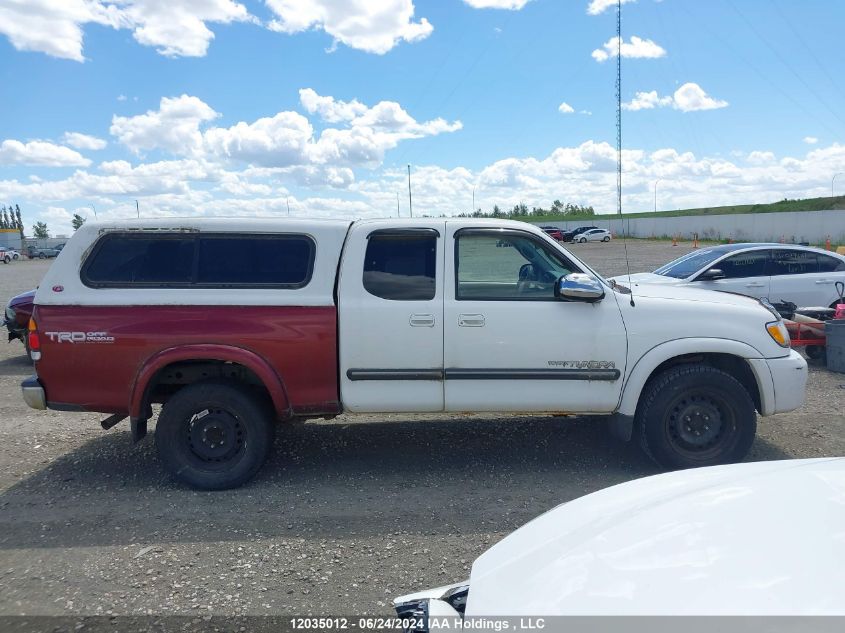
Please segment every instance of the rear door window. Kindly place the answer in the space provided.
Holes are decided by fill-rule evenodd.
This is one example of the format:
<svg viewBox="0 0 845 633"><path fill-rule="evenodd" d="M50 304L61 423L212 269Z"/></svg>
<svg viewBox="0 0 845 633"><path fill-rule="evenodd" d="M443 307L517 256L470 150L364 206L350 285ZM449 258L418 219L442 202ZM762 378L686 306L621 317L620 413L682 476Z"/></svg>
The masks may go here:
<svg viewBox="0 0 845 633"><path fill-rule="evenodd" d="M428 301L434 299L436 292L436 257L438 233L433 229L395 230L375 231L369 235L364 264L363 279L364 288L371 294L384 299L400 301Z"/></svg>
<svg viewBox="0 0 845 633"><path fill-rule="evenodd" d="M787 249L777 249L773 251L771 270L771 276L787 275L806 274L815 273L819 271L819 266L816 252Z"/></svg>
<svg viewBox="0 0 845 633"><path fill-rule="evenodd" d="M839 259L827 255L817 254L819 266L819 272L823 273L832 272L841 272L845 271L845 262Z"/></svg>

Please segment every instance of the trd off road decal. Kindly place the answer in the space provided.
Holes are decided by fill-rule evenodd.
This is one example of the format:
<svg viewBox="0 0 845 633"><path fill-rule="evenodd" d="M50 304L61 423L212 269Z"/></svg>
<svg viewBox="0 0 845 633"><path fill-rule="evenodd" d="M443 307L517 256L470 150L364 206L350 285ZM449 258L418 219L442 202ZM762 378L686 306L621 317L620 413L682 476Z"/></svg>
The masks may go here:
<svg viewBox="0 0 845 633"><path fill-rule="evenodd" d="M615 369L615 362L611 361L602 361L592 360L574 361L568 360L564 361L556 360L549 360L548 362L549 366L576 369Z"/></svg>
<svg viewBox="0 0 845 633"><path fill-rule="evenodd" d="M49 338L51 342L64 343L112 343L116 340L106 332L45 332L45 335Z"/></svg>

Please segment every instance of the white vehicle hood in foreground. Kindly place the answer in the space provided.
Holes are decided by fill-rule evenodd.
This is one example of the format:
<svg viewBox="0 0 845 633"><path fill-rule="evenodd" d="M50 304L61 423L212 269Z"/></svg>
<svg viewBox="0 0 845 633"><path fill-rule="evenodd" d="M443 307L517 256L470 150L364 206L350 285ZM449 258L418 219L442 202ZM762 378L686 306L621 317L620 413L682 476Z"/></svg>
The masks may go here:
<svg viewBox="0 0 845 633"><path fill-rule="evenodd" d="M762 462L680 471L620 484L559 506L511 534L475 560L469 585L466 616L577 615L768 615L845 614L845 458Z"/></svg>

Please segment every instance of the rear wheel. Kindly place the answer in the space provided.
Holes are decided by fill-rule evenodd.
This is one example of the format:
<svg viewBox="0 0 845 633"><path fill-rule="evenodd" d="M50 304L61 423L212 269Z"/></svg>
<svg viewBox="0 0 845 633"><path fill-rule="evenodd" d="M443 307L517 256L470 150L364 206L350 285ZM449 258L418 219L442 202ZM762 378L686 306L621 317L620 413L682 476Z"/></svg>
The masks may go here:
<svg viewBox="0 0 845 633"><path fill-rule="evenodd" d="M579 242L582 243L586 243L587 239L585 238L580 238Z"/></svg>
<svg viewBox="0 0 845 633"><path fill-rule="evenodd" d="M604 242L608 242L610 241L610 237L608 236L606 236L602 238L603 243Z"/></svg>
<svg viewBox="0 0 845 633"><path fill-rule="evenodd" d="M184 387L167 402L158 418L155 435L156 447L160 458L175 479L192 487L207 490L217 490L238 487L251 479L265 462L272 448L274 429L271 413L259 398L240 385L224 381L208 381Z"/></svg>
<svg viewBox="0 0 845 633"><path fill-rule="evenodd" d="M40 258L38 259L45 259L47 258L46 254L42 252L43 253L39 253L38 257Z"/></svg>
<svg viewBox="0 0 845 633"><path fill-rule="evenodd" d="M4 262L5 264L9 264L11 261L10 255L9 257L7 254L4 258Z"/></svg>
<svg viewBox="0 0 845 633"><path fill-rule="evenodd" d="M641 448L657 463L668 470L739 462L747 455L756 433L756 414L753 402L745 388L734 378L721 370L705 365L682 365L667 370L650 381L642 394L636 417Z"/></svg>

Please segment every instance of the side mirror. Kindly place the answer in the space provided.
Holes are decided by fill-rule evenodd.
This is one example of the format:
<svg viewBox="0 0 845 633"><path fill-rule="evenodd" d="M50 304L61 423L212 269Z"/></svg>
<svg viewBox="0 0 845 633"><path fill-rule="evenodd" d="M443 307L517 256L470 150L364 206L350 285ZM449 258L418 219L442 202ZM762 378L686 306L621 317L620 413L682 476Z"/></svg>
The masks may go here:
<svg viewBox="0 0 845 633"><path fill-rule="evenodd" d="M725 278L724 272L720 269L712 268L705 271L699 275L696 279L696 281L711 281Z"/></svg>
<svg viewBox="0 0 845 633"><path fill-rule="evenodd" d="M604 298L605 294L604 288L600 282L590 275L582 273L572 273L562 277L558 280L555 286L555 294L556 298L566 301L578 301L591 303L599 301Z"/></svg>

